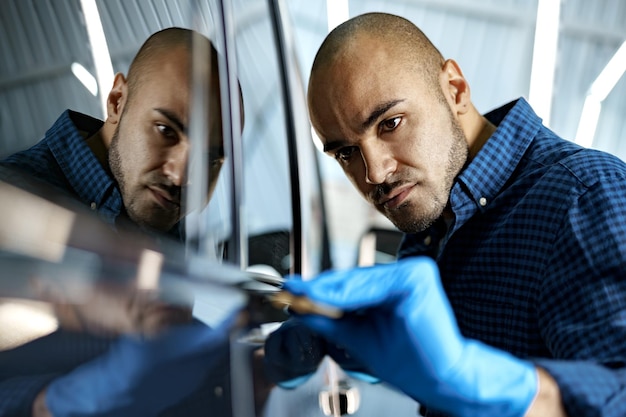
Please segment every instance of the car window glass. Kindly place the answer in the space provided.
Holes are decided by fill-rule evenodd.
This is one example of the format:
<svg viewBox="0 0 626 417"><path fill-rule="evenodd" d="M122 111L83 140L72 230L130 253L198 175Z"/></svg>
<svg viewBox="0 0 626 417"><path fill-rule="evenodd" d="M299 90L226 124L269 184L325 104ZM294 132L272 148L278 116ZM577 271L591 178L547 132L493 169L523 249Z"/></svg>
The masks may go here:
<svg viewBox="0 0 626 417"><path fill-rule="evenodd" d="M214 246L221 250L229 250L228 241L232 237L234 220L240 220L247 251L242 256L246 258L248 266L261 265L269 266L281 276L289 272L291 264L290 245L291 232L293 227L289 162L287 151L286 112L281 93L281 83L276 44L266 1L236 1L232 3L236 73L242 91L244 110L244 127L242 133L242 157L243 173L241 206L233 210L227 194L232 185L232 159L226 161L227 166L220 178L215 193L215 197L203 214L203 221L207 228L205 238L214 241ZM226 246L219 246L221 242L226 242Z"/></svg>
<svg viewBox="0 0 626 417"><path fill-rule="evenodd" d="M105 102L112 85L113 75L119 72L127 74L130 63L144 41L153 33L167 27L193 28L214 39L217 47L222 42L218 9L213 1L184 0L175 2L157 2L150 0L127 2L93 1L50 2L41 0L29 2L11 0L2 2L0 9L0 88L0 158L25 149L39 142L60 115L68 108L103 121L106 113ZM144 243L133 234L110 239L110 233L118 229L124 233L120 224L109 227L95 224L90 215L99 208L94 203L85 205L72 201L71 208L79 212L78 221L62 221L65 217L55 214L52 223L81 225L68 232L69 239L78 244L81 250L56 250L58 265L33 262L29 266L50 276L68 266L85 285L101 276L107 267L124 264L124 277L133 280L144 258L128 259ZM0 324L2 328L15 328L17 332L1 332L0 348L7 348L56 329L57 323L48 305L29 306L24 314L13 314L13 303L23 304L22 300L3 298L0 302ZM31 276L22 259L2 258L4 266L14 268L15 276L3 281L0 287L0 297L14 296L37 299L41 293L35 293L26 279L20 281L19 276ZM22 230L38 230L37 213L28 210L33 206L44 208L49 205L26 198L24 209L16 204L4 206L14 212L20 211L25 214L9 224L11 217L3 217L2 231L14 237L10 239L0 238L2 251L8 250L6 244L17 240L7 225ZM45 243L45 235L38 232L28 234L28 240L19 247L30 248L29 256L44 253L33 251ZM226 180L220 191L215 193L216 206L230 205L232 192ZM40 191L55 202L68 203L73 198L47 190ZM157 253L156 262L169 262L186 272L191 268L173 258L163 259ZM225 214L222 219L214 218L216 222L228 228L233 218ZM167 247L178 255L182 251L167 240ZM14 194L3 189L3 202L8 201ZM104 260L103 253L114 258L113 264ZM30 321L33 313L44 318ZM53 213L65 213L51 205ZM27 320L34 326L23 326ZM97 252L93 256L84 250ZM149 285L161 285L157 280ZM210 259L219 259L220 253ZM100 36L94 38L94 30ZM89 4L95 7L88 11Z"/></svg>

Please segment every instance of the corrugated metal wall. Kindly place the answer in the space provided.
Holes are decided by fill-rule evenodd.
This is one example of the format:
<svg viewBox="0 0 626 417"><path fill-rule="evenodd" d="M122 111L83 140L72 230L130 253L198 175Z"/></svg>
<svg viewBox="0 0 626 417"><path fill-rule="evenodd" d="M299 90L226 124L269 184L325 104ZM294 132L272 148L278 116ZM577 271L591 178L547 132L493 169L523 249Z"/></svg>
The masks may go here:
<svg viewBox="0 0 626 417"><path fill-rule="evenodd" d="M71 62L79 62L93 72L93 64L79 0L0 0L0 155L25 147L39 139L64 108L78 109L101 117L100 102L81 85L70 70ZM415 22L429 35L445 56L456 59L471 83L475 103L480 110L486 111L516 97L528 95L537 0L359 0L349 2L351 15L377 10L400 14ZM573 140L585 96L591 83L626 37L626 0L562 0L560 33L551 126L558 133ZM125 71L136 49L149 34L163 27L173 25L190 26L192 17L190 13L192 0L180 1L152 0L99 0L98 4L115 71ZM293 17L303 73L306 78L314 54L326 33L326 0L286 0ZM622 143L626 127L626 76L622 78L604 103L594 145L626 159L626 145Z"/></svg>
<svg viewBox="0 0 626 417"><path fill-rule="evenodd" d="M616 0L587 1L583 0L565 0L562 7L561 29L560 43L553 101L554 105L552 116L554 129L569 138L574 137L585 97L591 85L626 38L626 1ZM603 104L593 147L605 150L626 159L626 87L626 76L622 76L620 80Z"/></svg>
<svg viewBox="0 0 626 417"><path fill-rule="evenodd" d="M98 96L92 96L73 74L70 68L73 62L78 62L94 75L95 71L91 49L79 0L0 0L0 156L27 147L40 139L47 129L67 107L101 118L103 114ZM132 58L143 41L152 33L164 27L173 26L191 27L194 22L191 15L194 5L193 0L172 1L156 0L125 1L121 0L98 0L97 4L106 38L114 71L126 72ZM104 95L108 93L110 86L104 89Z"/></svg>
<svg viewBox="0 0 626 417"><path fill-rule="evenodd" d="M80 108L89 113L98 114L98 102L73 75L69 67L73 61L81 62L88 69L93 67L85 30L82 23L79 0L61 2L28 0L24 1L1 0L0 7L0 154L26 146L41 137L44 131L64 109L59 107L59 103L65 107Z"/></svg>
<svg viewBox="0 0 626 417"><path fill-rule="evenodd" d="M418 25L430 38L446 57L456 59L472 87L473 100L479 110L485 112L520 96L528 98L537 8L537 0L354 0L349 2L350 16L372 11L384 11L404 16ZM585 96L591 84L626 37L626 0L563 0L561 4L558 51L550 127L570 141L574 139ZM593 147L603 149L626 159L626 116L626 76L622 78L604 103ZM305 7L300 1L293 0L289 2L302 55L301 62L306 77L316 50L326 34L326 0L308 0Z"/></svg>

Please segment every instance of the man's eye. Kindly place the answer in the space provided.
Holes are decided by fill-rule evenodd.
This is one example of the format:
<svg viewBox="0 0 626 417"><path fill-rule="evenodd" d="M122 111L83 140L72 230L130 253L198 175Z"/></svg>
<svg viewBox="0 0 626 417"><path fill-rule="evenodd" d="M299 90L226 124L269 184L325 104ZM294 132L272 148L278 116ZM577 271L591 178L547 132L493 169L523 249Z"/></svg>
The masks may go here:
<svg viewBox="0 0 626 417"><path fill-rule="evenodd" d="M167 138L176 138L177 136L176 131L170 127L166 125L160 124L158 124L157 127L158 130L161 134L162 135Z"/></svg>
<svg viewBox="0 0 626 417"><path fill-rule="evenodd" d="M352 146L350 147L345 147L340 149L340 150L335 153L335 157L338 161L342 162L348 161L353 154L356 150L356 147Z"/></svg>
<svg viewBox="0 0 626 417"><path fill-rule="evenodd" d="M393 130L398 126L401 121L401 117L395 117L390 119L384 120L381 124L382 130L385 131L391 131Z"/></svg>

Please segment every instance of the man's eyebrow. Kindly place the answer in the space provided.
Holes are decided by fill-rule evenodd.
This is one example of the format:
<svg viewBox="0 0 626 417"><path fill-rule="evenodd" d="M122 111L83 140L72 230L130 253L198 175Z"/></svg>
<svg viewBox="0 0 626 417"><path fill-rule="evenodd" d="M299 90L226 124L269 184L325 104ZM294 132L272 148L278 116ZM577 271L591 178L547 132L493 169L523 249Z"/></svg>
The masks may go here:
<svg viewBox="0 0 626 417"><path fill-rule="evenodd" d="M405 101L405 99L396 99L383 103L379 105L373 110L365 121L361 125L361 129L364 131L371 127L378 119L382 115L399 103ZM341 140L336 140L324 144L323 149L325 153L331 152L345 145L345 141Z"/></svg>
<svg viewBox="0 0 626 417"><path fill-rule="evenodd" d="M390 101L386 102L379 105L372 111L367 119L362 123L361 127L363 131L369 128L377 121L380 116L386 112L399 103L404 101L404 99L397 99Z"/></svg>
<svg viewBox="0 0 626 417"><path fill-rule="evenodd" d="M186 134L187 134L187 128L176 114L166 109L158 108L153 109L158 112L168 119L168 120L176 126L179 130Z"/></svg>
<svg viewBox="0 0 626 417"><path fill-rule="evenodd" d="M336 140L324 144L323 147L323 152L326 153L333 151L344 146L344 141L342 140Z"/></svg>

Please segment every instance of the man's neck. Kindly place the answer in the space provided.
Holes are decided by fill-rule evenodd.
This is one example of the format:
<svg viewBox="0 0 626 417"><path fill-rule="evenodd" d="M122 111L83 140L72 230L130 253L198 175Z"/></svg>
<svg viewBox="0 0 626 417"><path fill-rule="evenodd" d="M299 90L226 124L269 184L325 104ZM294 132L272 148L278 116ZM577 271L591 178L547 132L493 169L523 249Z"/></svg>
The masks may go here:
<svg viewBox="0 0 626 417"><path fill-rule="evenodd" d="M476 136L475 140L471 143L469 151L469 159L472 160L477 154L489 138L495 131L497 127L486 119L487 118L482 117L482 126L480 130Z"/></svg>
<svg viewBox="0 0 626 417"><path fill-rule="evenodd" d="M108 156L108 150L104 143L101 132L100 130L94 134L86 139L86 143L102 166L109 173Z"/></svg>

